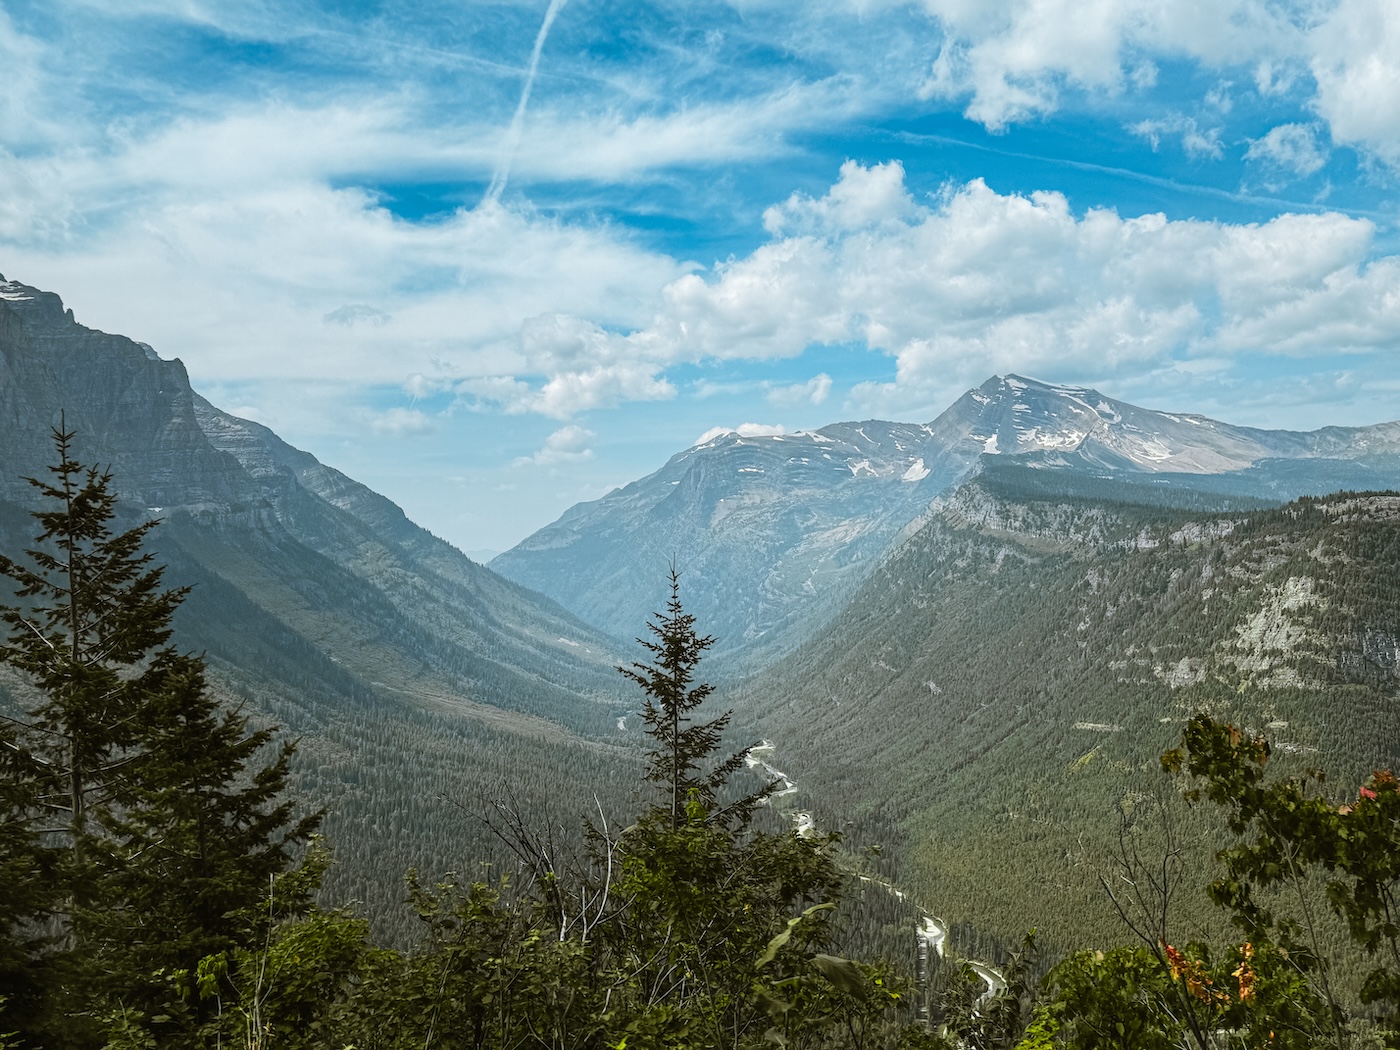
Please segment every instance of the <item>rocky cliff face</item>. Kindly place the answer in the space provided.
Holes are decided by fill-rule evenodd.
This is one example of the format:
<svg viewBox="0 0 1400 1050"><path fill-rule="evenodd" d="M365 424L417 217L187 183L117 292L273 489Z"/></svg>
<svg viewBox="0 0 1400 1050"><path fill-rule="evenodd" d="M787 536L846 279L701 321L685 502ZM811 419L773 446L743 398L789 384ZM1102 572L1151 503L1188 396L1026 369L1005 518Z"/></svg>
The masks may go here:
<svg viewBox="0 0 1400 1050"><path fill-rule="evenodd" d="M235 586L291 629L351 650L334 656L347 668L357 663L352 640L419 637L395 658L406 668L437 667L433 693L454 693L490 704L480 685L499 676L549 687L563 704L577 691L613 693L610 644L548 602L484 569L407 519L395 504L281 440L267 428L222 412L192 390L183 365L123 336L95 332L77 323L57 295L0 278L0 499L17 509L31 507L34 495L24 476L43 476L54 455L50 432L60 422L77 433L75 455L112 471L127 517L164 519L153 540ZM383 679L384 667L363 668L365 678Z"/></svg>
<svg viewBox="0 0 1400 1050"><path fill-rule="evenodd" d="M43 477L54 454L49 432L61 420L76 433L76 457L112 470L124 525L159 517L148 543L172 584L194 587L175 618L175 644L208 654L213 688L258 724L276 722L300 742L295 768L297 800L309 809L328 807L325 830L338 854L326 888L332 900L359 900L387 936L418 937L401 908L400 878L408 866L435 873L502 857L500 844L444 798L476 813L479 800L507 795L569 828L577 825L580 798L620 814L637 778L637 734L620 732L618 721L635 707L613 668L621 658L614 643L547 600L486 570L408 520L396 505L255 424L224 413L191 390L184 366L133 340L86 329L49 293L0 277L0 549L13 554L33 544L35 494L22 476ZM24 682L0 668L0 710L24 701Z"/></svg>
<svg viewBox="0 0 1400 1050"><path fill-rule="evenodd" d="M657 472L591 503L580 504L491 563L501 574L546 594L587 621L625 638L662 602L664 572L672 557L685 573L686 604L719 639L717 651L748 662L767 658L797 643L833 613L903 532L927 511L932 500L978 470L985 456L1022 461L1039 468L1144 483L1282 498L1339 488L1400 484L1400 424L1299 433L1236 427L1198 416L1154 412L1108 398L1094 391L1010 376L993 378L958 400L929 425L874 421L835 424L810 433L757 437L728 433L676 455Z"/></svg>
<svg viewBox="0 0 1400 1050"><path fill-rule="evenodd" d="M41 474L52 459L51 429L61 418L82 436L81 450L124 475L124 497L130 502L150 506L226 502L234 498L238 464L211 447L200 429L186 372L180 361L163 361L148 347L125 338L90 330L76 323L57 295L0 278L0 430L5 434L0 495L27 504L31 489L19 476Z"/></svg>

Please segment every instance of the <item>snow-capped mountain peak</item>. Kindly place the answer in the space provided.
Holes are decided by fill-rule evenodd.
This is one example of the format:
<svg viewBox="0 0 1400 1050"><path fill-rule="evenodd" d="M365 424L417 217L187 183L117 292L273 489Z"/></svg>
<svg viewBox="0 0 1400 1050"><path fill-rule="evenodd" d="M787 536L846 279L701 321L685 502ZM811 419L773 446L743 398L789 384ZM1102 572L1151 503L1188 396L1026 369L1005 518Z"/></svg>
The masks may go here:
<svg viewBox="0 0 1400 1050"><path fill-rule="evenodd" d="M862 578L902 532L934 499L976 470L983 456L1016 457L1027 466L1168 479L1246 471L1265 461L1400 456L1400 424L1300 433L1240 428L1195 415L1154 411L1113 399L1095 390L1011 375L992 377L927 424L868 421L836 423L809 433L712 430L653 473L590 503L580 504L491 563L493 570L545 593L594 625L628 637L664 600L664 571L673 558L686 573L687 608L720 637L720 651L793 641Z"/></svg>

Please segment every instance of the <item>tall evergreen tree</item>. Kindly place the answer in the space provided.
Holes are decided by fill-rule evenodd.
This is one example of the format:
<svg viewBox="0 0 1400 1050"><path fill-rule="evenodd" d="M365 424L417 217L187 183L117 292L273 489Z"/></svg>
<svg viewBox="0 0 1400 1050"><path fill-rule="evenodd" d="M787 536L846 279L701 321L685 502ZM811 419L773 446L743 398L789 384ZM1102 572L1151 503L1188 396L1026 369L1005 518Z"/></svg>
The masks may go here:
<svg viewBox="0 0 1400 1050"><path fill-rule="evenodd" d="M855 964L819 953L830 941L829 917L844 881L824 836L805 840L792 833L764 834L751 827L754 810L772 794L775 783L726 803L725 788L745 763L749 747L715 761L732 714L697 721L695 711L714 692L711 685L695 680L696 667L714 639L699 634L680 600L678 571L672 566L667 609L647 625L653 638L638 640L653 659L618 669L644 691L642 718L654 745L647 755L646 779L660 786L661 799L619 839L616 896L625 902L606 934L634 993L625 1034L638 1044L669 1048L757 1045L765 1038L784 1044L784 1028L800 1027L812 1034L832 1022L825 1010L842 997L817 976L822 1007L799 1018L786 996L812 976L818 958L840 967L861 988L856 998L867 1005L865 975Z"/></svg>
<svg viewBox="0 0 1400 1050"><path fill-rule="evenodd" d="M12 580L21 605L0 609L10 634L0 659L24 673L40 696L4 740L9 815L4 863L27 865L35 881L50 880L50 892L35 894L26 915L13 916L12 931L32 929L51 911L49 950L39 959L50 1016L43 1040L80 1046L97 1038L103 1005L162 1015L178 1025L181 1011L167 979L152 975L194 969L202 957L237 944L246 911L264 894L270 877L292 864L292 851L311 834L317 816L295 820L283 795L292 747L287 743L269 764L259 764L272 730L249 732L244 717L221 709L206 687L203 659L170 647L171 617L187 590L162 588L163 571L141 547L155 521L114 533L117 500L109 475L72 457L73 433L60 426L53 433L58 459L50 480L28 479L51 506L34 513L42 528L24 565L0 554L0 573Z"/></svg>
<svg viewBox="0 0 1400 1050"><path fill-rule="evenodd" d="M662 786L663 803L673 830L687 823L687 805L697 803L714 819L746 824L755 807L771 794L774 784L721 807L717 805L718 792L744 764L752 748L744 748L706 770L703 763L717 751L733 712L705 721L695 721L691 715L713 691L713 685L695 682L695 668L716 639L697 633L694 616L685 612L679 594L680 573L673 565L669 574L670 595L665 611L646 625L654 638L637 640L653 656L649 663L637 662L617 670L642 688L644 695L642 717L646 732L656 744L647 754L646 779Z"/></svg>

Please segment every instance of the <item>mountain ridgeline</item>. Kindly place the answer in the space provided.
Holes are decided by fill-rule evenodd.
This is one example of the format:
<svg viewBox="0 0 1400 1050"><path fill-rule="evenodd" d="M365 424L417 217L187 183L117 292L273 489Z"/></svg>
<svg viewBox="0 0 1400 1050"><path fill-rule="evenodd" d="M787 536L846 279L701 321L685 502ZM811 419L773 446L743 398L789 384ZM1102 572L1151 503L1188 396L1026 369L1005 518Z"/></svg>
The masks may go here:
<svg viewBox="0 0 1400 1050"><path fill-rule="evenodd" d="M727 668L752 670L788 650L837 612L898 537L915 527L932 500L972 475L992 456L1024 462L1055 475L1087 476L1126 486L1147 485L1277 501L1338 488L1377 489L1400 483L1400 423L1299 433L1235 427L1202 417L1149 411L1083 389L1009 376L993 378L965 395L929 424L839 423L807 433L752 437L729 432L678 454L655 473L569 512L491 562L491 568L552 598L588 622L626 638L658 602L663 568L674 555L687 575L688 603L721 639L716 649Z"/></svg>
<svg viewBox="0 0 1400 1050"><path fill-rule="evenodd" d="M1400 765L1400 495L1342 494L1247 510L1199 507L1212 497L1147 486L1106 498L1101 481L998 461L936 503L927 523L888 557L839 616L792 655L744 684L738 710L746 726L786 745L786 770L803 785L818 822L847 821L856 841L884 844L883 873L921 900L1010 941L1034 926L1053 944L1111 943L1124 935L1098 880L1110 870L1122 814L1170 804L1157 761L1193 713L1204 711L1270 737L1282 769L1327 768L1342 795L1372 771ZM1196 810L1175 813L1195 871L1207 872L1219 838Z"/></svg>
<svg viewBox="0 0 1400 1050"><path fill-rule="evenodd" d="M572 510L484 568L408 520L397 506L254 423L222 412L191 390L183 365L137 342L81 327L54 294L0 279L0 545L14 553L31 544L33 491L22 477L45 475L59 418L77 434L77 456L111 467L123 525L160 517L151 545L171 584L194 586L175 621L178 644L205 653L223 699L301 738L293 785L308 807L328 807L324 829L339 853L326 889L332 900L357 899L386 932L400 934L401 876L411 864L432 873L506 859L466 810L507 794L551 827L577 827L581 799L612 817L635 813L645 744L631 717L638 703L615 670L666 596L666 565L677 559L686 609L718 642L702 673L725 678L717 707L735 706L736 739L767 738L818 828L844 829L848 847L874 846L862 937L913 957L913 933L881 879L948 924L951 942L990 952L1035 925L1054 947L1123 939L1098 882L1125 814L1146 812L1165 793L1156 759L1198 709L1271 735L1282 767L1328 766L1341 786L1400 761L1400 496L1400 422L1302 433L1259 430L1135 407L1084 389L995 376L927 424L860 421L765 438L726 433L676 455L653 474ZM1178 813L1204 873L1215 841L1197 812ZM0 704L24 702L26 684L8 671L0 679Z"/></svg>
<svg viewBox="0 0 1400 1050"><path fill-rule="evenodd" d="M180 646L208 654L214 683L234 702L302 737L296 772L309 805L331 807L324 828L343 853L330 886L385 913L396 910L402 873L410 865L445 871L490 850L472 822L441 800L499 796L507 779L526 797L597 791L620 804L639 760L634 749L616 746L616 720L631 709L614 671L621 648L547 599L493 574L408 520L397 506L258 425L221 412L193 391L180 361L160 359L149 346L79 326L57 296L0 277L0 544L12 553L32 545L34 493L24 477L46 477L53 453L50 430L62 417L77 434L76 455L113 472L123 525L159 516L150 544L172 584L194 586L175 623ZM19 694L24 684L7 676L0 684Z"/></svg>

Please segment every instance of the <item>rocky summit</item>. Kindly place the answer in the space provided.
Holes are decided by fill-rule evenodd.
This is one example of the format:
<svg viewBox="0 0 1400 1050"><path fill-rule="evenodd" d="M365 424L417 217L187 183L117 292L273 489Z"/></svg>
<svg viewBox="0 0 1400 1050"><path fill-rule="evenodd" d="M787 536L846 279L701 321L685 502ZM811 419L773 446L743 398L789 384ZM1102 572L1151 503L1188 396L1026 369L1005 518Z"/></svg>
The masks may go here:
<svg viewBox="0 0 1400 1050"><path fill-rule="evenodd" d="M1380 487L1400 483L1400 423L1299 433L1237 427L1196 415L1156 412L1111 399L1091 389L1048 384L1015 375L991 378L926 425L874 421L838 423L810 432L762 437L725 432L676 455L655 473L568 512L492 562L493 570L551 597L587 622L625 637L661 603L665 570L672 560L686 574L688 605L719 638L717 652L742 659L766 658L793 646L826 620L936 497L979 470L985 456L1013 457L1029 466L1275 499L1348 487Z"/></svg>

